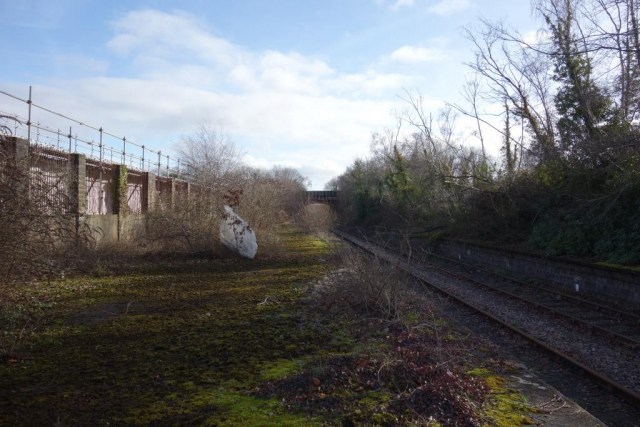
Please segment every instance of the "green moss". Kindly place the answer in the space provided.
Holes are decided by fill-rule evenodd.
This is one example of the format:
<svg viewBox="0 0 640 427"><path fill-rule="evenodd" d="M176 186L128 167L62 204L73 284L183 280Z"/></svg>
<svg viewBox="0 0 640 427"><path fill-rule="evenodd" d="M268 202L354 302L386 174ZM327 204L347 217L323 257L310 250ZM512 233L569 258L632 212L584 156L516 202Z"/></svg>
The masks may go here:
<svg viewBox="0 0 640 427"><path fill-rule="evenodd" d="M301 372L307 361L301 360L295 360L281 359L274 362L269 362L265 364L260 373L260 379L265 381L281 379L297 373Z"/></svg>
<svg viewBox="0 0 640 427"><path fill-rule="evenodd" d="M533 422L528 415L532 412L531 408L527 405L525 397L518 392L504 387L504 378L493 373L487 369L483 368L477 368L466 372L470 375L481 377L485 380L490 389L489 401L484 410L484 415L492 420L493 425L500 427L514 427L533 424Z"/></svg>
<svg viewBox="0 0 640 427"><path fill-rule="evenodd" d="M208 418L206 424L210 425L247 426L292 426L320 426L324 424L320 419L314 418L309 418L303 415L287 412L282 404L275 399L263 400L236 394L229 393L218 396L212 403L218 407L219 415Z"/></svg>
<svg viewBox="0 0 640 427"><path fill-rule="evenodd" d="M377 392L369 391L364 393L362 397L357 402L354 409L345 417L354 422L367 425L396 425L398 421L398 416L392 413L385 411L386 406L392 398L391 394L384 392Z"/></svg>
<svg viewBox="0 0 640 427"><path fill-rule="evenodd" d="M403 318L402 320L409 325L414 325L419 323L420 321L420 315L421 314L416 311L406 311L408 312L404 313Z"/></svg>
<svg viewBox="0 0 640 427"><path fill-rule="evenodd" d="M136 410L122 420L127 424L142 425L152 423L174 421L178 423L187 421L201 425L220 426L234 426L238 425L249 426L310 426L323 425L319 419L296 413L287 410L282 403L275 399L261 399L221 388L217 389L202 390L185 401L178 395L167 396L163 401L156 402L146 408ZM166 413L172 413L172 417L167 417Z"/></svg>
<svg viewBox="0 0 640 427"><path fill-rule="evenodd" d="M599 265L612 268L629 271L640 272L640 266L629 266L618 264L606 262L599 262L595 265Z"/></svg>
<svg viewBox="0 0 640 427"><path fill-rule="evenodd" d="M319 423L284 409L279 402L248 396L248 392L264 381L281 378L297 372L309 357L327 347L334 339L338 325L307 321L299 290L302 285L322 277L330 268L319 255L329 252L327 245L303 234L287 231L282 235L286 252L281 259L227 260L194 263L186 262L142 265L134 271L111 277L78 278L56 284L57 303L49 312L50 320L32 337L23 362L0 365L0 375L11 386L0 389L0 425L48 425L53 418L64 424L116 424L143 425L160 421L165 424L232 425L311 425ZM260 305L268 297L274 303ZM41 387L53 383L56 387Z"/></svg>
<svg viewBox="0 0 640 427"><path fill-rule="evenodd" d="M0 388L0 425L49 425L52 419L67 425L227 425L270 426L337 425L345 419L372 425L394 425L403 422L386 410L395 394L368 391L355 382L332 389L326 380L328 359L362 354L382 360L391 343L382 327L371 329L337 311L311 310L301 291L308 282L322 278L331 267L325 260L331 248L324 242L287 228L282 235L285 254L279 259L229 260L143 264L127 273L111 276L78 278L61 282L43 292L56 292L56 304L48 308L50 320L34 335L24 361L0 365L0 378L8 378L9 387ZM506 425L518 415L519 395L503 389L501 378L479 369L470 372L485 377L492 388L491 405L487 406L486 415ZM307 380L305 374L323 379L321 388L311 388L317 399L309 411L315 418L299 411L288 396L287 405L274 395ZM408 311L405 320L410 324L421 324L420 311ZM278 384L284 386L272 395L261 391ZM444 319L436 319L434 324L445 325Z"/></svg>
<svg viewBox="0 0 640 427"><path fill-rule="evenodd" d="M372 409L377 406L388 404L392 397L390 393L384 392L379 392L369 391L365 393L363 398L359 400L359 404L363 406L368 409Z"/></svg>

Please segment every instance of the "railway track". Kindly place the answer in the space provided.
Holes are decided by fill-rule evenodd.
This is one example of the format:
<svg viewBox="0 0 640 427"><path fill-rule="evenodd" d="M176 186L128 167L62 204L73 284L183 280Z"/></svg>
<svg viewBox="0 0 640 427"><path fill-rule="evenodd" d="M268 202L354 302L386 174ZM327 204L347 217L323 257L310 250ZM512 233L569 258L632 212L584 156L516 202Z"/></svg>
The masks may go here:
<svg viewBox="0 0 640 427"><path fill-rule="evenodd" d="M545 350L572 367L576 368L609 387L618 395L635 406L640 408L640 361L635 346L639 344L638 317L630 313L560 292L519 281L446 258L440 257L442 261L460 266L467 270L464 274L433 263L419 263L409 264L396 249L383 246L346 232L335 230L335 234L354 245L386 261L396 263L405 271L425 285L438 291ZM607 368L610 358L620 358L621 369ZM586 327L598 334L579 334ZM547 316L526 315L529 309ZM477 280L478 273L484 278L494 277L490 284L488 280ZM568 320L570 325L558 321L558 317ZM593 360L599 353L604 360Z"/></svg>
<svg viewBox="0 0 640 427"><path fill-rule="evenodd" d="M467 274L458 271L453 272L430 262L430 268L438 268L450 274L454 274L471 282L508 296L528 302L555 315L586 327L605 336L612 336L636 348L640 347L640 316L592 301L562 292L515 279L475 266L429 252L428 257L435 258L448 264L456 265L475 275L479 273L483 276L491 278L491 283L471 277Z"/></svg>
<svg viewBox="0 0 640 427"><path fill-rule="evenodd" d="M554 315L585 327L606 337L610 336L627 344L634 348L640 348L640 316L635 314L560 291L519 280L450 258L439 255L432 252L427 252L420 248L431 262L422 259L421 262L432 268L490 290L533 305ZM434 264L433 258L445 263L448 267ZM389 250L395 250L386 243L378 243ZM479 275L492 282L478 278ZM451 270L453 264L455 270Z"/></svg>

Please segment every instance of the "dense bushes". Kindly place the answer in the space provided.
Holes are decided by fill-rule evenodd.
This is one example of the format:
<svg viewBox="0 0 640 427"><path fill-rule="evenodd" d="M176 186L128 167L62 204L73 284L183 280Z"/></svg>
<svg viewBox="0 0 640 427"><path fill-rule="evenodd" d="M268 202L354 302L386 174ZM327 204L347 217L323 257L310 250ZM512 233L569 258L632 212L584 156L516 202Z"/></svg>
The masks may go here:
<svg viewBox="0 0 640 427"><path fill-rule="evenodd" d="M187 252L216 257L227 252L219 242L219 229L224 206L229 204L255 230L259 243L260 253L274 252L277 241L277 229L284 219L295 214L299 205L299 195L308 183L308 179L292 168L277 167L267 170L250 167L242 162L243 154L223 129L204 123L192 134L183 137L177 148L183 161L191 166L191 185L188 197L183 196L172 205L169 200L158 200L147 215L145 229L139 239L145 246L164 251Z"/></svg>
<svg viewBox="0 0 640 427"><path fill-rule="evenodd" d="M626 209L623 205L604 215L592 215L557 217L550 215L536 222L532 228L531 235L528 243L534 248L542 250L551 255L594 256L610 262L623 264L640 263L640 201L637 201L635 209Z"/></svg>
<svg viewBox="0 0 640 427"><path fill-rule="evenodd" d="M307 232L327 232L336 225L337 220L335 212L331 206L324 204L312 204L301 206L294 218L295 223Z"/></svg>

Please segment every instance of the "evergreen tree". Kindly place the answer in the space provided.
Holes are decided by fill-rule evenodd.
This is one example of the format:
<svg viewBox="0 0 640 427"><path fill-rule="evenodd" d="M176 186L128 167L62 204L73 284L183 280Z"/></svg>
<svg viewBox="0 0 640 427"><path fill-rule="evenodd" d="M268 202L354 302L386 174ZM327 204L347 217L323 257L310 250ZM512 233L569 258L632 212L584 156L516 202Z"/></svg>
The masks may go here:
<svg viewBox="0 0 640 427"><path fill-rule="evenodd" d="M557 127L561 138L561 147L566 152L574 150L578 154L584 142L601 139L609 125L615 124L616 118L611 107L611 103L602 90L592 79L592 67L588 53L581 49L581 40L576 36L574 16L576 0L549 0L550 5L543 14L552 36L553 44L553 56L555 61L554 72L554 78L560 85L554 100L557 111L560 117L557 123Z"/></svg>

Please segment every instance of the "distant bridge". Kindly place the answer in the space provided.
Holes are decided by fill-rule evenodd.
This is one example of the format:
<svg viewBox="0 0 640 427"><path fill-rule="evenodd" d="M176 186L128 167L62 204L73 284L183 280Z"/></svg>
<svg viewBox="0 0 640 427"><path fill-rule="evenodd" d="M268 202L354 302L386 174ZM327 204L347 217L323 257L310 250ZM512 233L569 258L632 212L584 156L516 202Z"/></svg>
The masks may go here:
<svg viewBox="0 0 640 427"><path fill-rule="evenodd" d="M338 200L338 191L305 191L304 194L304 203L307 204L321 203L325 204L336 205Z"/></svg>

